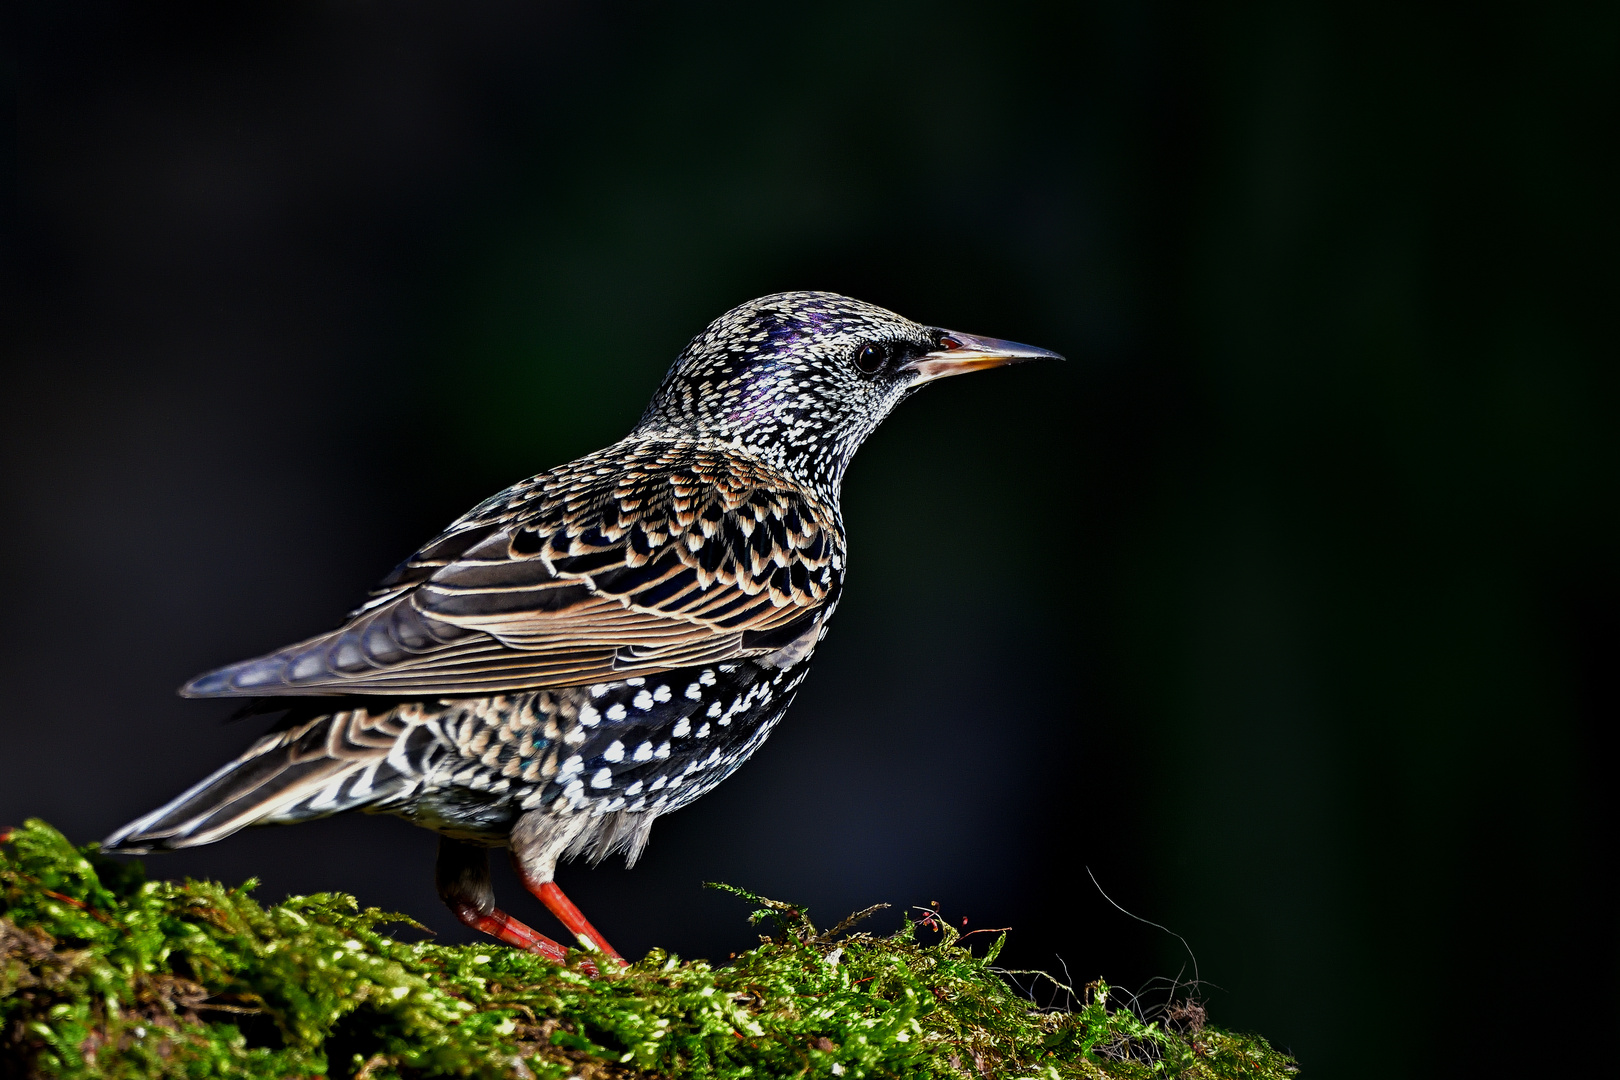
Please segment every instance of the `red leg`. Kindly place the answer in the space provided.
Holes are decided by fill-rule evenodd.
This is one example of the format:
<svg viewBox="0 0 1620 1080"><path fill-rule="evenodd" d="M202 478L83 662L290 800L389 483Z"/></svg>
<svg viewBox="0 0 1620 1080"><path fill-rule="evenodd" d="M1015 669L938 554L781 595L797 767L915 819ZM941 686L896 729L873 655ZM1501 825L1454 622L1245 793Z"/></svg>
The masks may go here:
<svg viewBox="0 0 1620 1080"><path fill-rule="evenodd" d="M457 918L466 925L496 938L504 943L542 956L555 962L565 961L567 950L561 944L541 934L496 907L487 914L481 914L470 905L459 905L451 908Z"/></svg>
<svg viewBox="0 0 1620 1080"><path fill-rule="evenodd" d="M627 964L623 958L589 922L553 881L535 883L526 875L519 873L525 885L587 949L601 953L623 965Z"/></svg>
<svg viewBox="0 0 1620 1080"><path fill-rule="evenodd" d="M438 860L435 871L436 883L441 898L463 924L490 935L504 943L539 955L554 962L565 962L568 950L559 943L541 934L496 907L488 873L487 854L483 848L441 837ZM593 975L600 974L595 965L587 961L580 966Z"/></svg>

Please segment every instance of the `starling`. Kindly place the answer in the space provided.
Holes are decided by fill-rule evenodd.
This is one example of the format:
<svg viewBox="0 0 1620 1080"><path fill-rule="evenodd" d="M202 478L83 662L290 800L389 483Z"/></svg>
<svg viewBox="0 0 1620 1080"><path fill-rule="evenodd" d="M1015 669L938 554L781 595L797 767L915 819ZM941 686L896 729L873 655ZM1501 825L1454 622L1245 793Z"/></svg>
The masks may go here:
<svg viewBox="0 0 1620 1080"><path fill-rule="evenodd" d="M249 825L298 822L351 810L398 815L439 833L438 892L459 920L510 944L560 961L566 950L496 907L486 851L507 846L521 881L597 959L622 960L553 882L558 859L623 851L634 862L655 819L711 791L758 747L787 710L840 597L847 548L838 497L853 452L900 401L933 379L1057 354L1018 344L920 325L874 305L825 292L790 292L746 302L712 322L676 359L633 432L614 445L516 484L479 504L395 569L341 627L262 656L199 675L180 690L188 698L243 698L249 711L284 711L272 729L238 757L170 802L112 834L103 850L138 853L208 844Z"/></svg>

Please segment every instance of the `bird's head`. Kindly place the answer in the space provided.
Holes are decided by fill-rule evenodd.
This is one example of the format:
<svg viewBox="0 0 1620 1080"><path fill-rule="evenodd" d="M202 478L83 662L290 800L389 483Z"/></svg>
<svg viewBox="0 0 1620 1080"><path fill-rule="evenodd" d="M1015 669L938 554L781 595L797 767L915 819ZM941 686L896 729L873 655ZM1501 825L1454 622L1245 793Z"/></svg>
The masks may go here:
<svg viewBox="0 0 1620 1080"><path fill-rule="evenodd" d="M719 317L689 343L669 370L636 430L642 434L696 434L736 443L815 487L835 492L854 451L900 401L923 384L950 375L1041 358L1059 358L1058 354L1024 345L925 326L868 303L827 292L787 292L752 300Z"/></svg>

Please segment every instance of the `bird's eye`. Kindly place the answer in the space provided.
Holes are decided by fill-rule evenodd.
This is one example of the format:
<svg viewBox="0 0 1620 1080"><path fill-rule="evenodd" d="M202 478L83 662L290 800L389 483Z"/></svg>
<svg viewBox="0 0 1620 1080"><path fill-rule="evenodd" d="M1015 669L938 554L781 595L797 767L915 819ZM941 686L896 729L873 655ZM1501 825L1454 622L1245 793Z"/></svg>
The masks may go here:
<svg viewBox="0 0 1620 1080"><path fill-rule="evenodd" d="M888 357L888 349L885 345L877 343L868 343L861 348L856 358L856 365L864 374L874 374L884 363Z"/></svg>

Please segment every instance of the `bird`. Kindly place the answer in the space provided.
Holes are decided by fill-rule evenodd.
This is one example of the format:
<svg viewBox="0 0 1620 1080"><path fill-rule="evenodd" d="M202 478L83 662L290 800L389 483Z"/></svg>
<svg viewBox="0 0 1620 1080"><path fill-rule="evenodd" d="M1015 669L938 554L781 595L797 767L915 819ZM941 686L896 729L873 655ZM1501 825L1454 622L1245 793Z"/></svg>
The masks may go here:
<svg viewBox="0 0 1620 1080"><path fill-rule="evenodd" d="M395 815L438 833L437 893L459 921L515 947L564 963L569 950L496 906L488 853L505 847L520 880L579 942L587 970L626 962L554 882L559 860L621 852L632 865L645 847L653 821L714 789L757 749L788 710L838 604L847 567L841 484L856 449L902 400L939 378L1059 355L1048 350L919 324L878 306L830 292L796 291L753 299L716 318L680 352L629 435L603 449L521 481L474 507L396 567L339 627L258 657L202 673L180 688L183 698L239 699L244 713L279 716L247 750L166 804L113 832L101 850L137 854L211 844L247 826L294 823L354 810Z"/></svg>

